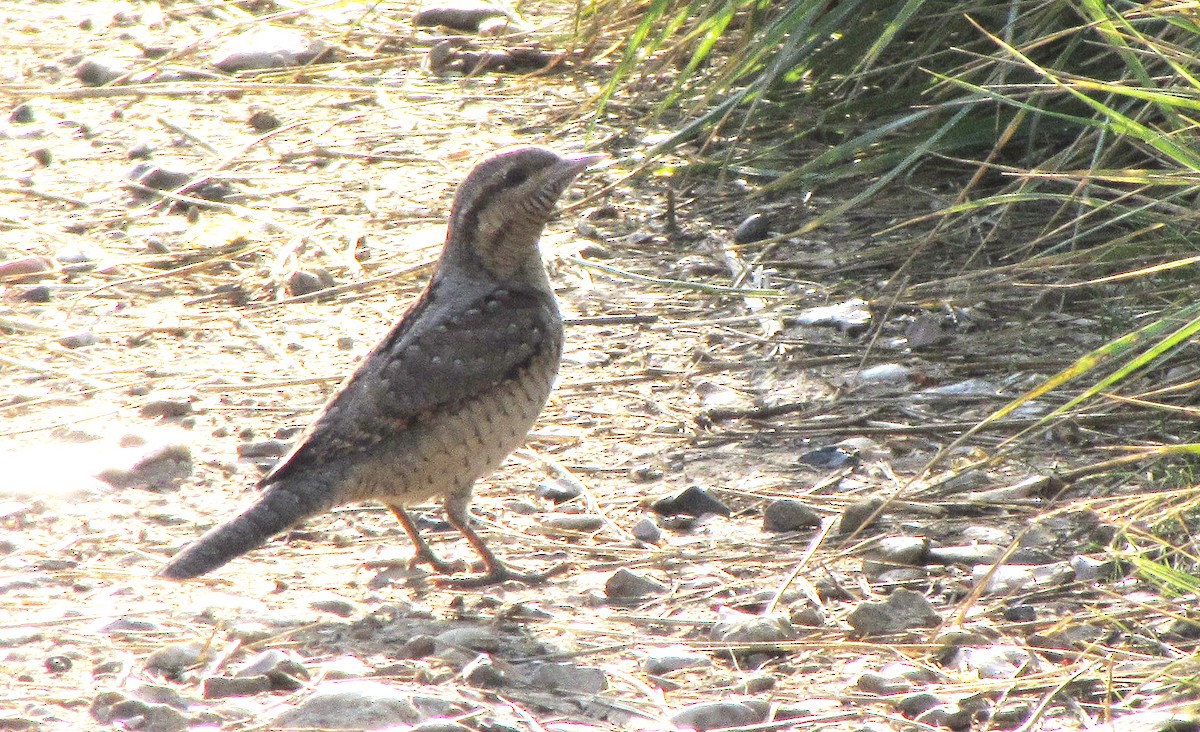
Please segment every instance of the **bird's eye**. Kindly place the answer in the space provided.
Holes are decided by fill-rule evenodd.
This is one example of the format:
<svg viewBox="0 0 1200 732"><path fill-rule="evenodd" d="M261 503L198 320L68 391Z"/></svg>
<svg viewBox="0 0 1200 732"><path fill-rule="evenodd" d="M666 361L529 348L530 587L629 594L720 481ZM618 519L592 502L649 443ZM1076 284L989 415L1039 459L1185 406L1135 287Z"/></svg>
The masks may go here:
<svg viewBox="0 0 1200 732"><path fill-rule="evenodd" d="M513 168L506 172L504 179L505 183L510 186L518 186L525 182L529 177L529 172L523 168Z"/></svg>

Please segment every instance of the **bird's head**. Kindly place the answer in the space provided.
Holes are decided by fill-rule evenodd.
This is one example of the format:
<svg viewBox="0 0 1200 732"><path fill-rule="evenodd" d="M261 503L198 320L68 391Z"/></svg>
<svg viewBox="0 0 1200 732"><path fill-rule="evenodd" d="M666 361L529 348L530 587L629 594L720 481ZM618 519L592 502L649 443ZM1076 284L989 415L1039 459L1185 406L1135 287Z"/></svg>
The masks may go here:
<svg viewBox="0 0 1200 732"><path fill-rule="evenodd" d="M451 210L444 257L481 266L489 275L499 278L512 278L534 258L539 257L536 246L545 225L553 213L557 200L569 185L583 170L601 160L605 156L594 154L563 155L541 147L523 146L500 150L485 157L477 163L459 187Z"/></svg>

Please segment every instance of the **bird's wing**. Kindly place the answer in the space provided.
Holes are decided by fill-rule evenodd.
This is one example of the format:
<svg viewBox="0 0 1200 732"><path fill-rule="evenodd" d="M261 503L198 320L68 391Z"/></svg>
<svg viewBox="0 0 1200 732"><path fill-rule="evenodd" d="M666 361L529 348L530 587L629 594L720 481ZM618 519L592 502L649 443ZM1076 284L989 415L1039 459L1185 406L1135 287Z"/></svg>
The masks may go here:
<svg viewBox="0 0 1200 732"><path fill-rule="evenodd" d="M471 300L446 297L434 282L338 390L303 437L259 484L271 484L303 470L369 453L380 441L410 428L424 416L466 402L512 377L546 348L561 349L561 325L551 296L533 288L499 287Z"/></svg>

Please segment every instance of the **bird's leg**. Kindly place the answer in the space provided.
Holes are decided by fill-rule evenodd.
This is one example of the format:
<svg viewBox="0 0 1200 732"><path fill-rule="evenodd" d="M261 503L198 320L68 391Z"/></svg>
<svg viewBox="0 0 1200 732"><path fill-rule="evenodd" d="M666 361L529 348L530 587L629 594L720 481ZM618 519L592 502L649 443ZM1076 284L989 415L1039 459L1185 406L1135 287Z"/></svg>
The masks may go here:
<svg viewBox="0 0 1200 732"><path fill-rule="evenodd" d="M553 576L566 571L569 566L565 563L557 564L542 572L526 573L517 572L504 564L486 545L484 541L470 526L468 507L470 492L453 492L445 498L444 505L448 521L465 537L484 562L485 574L463 577L439 578L439 583L464 588L485 586L509 580L515 580L529 584L538 584Z"/></svg>
<svg viewBox="0 0 1200 732"><path fill-rule="evenodd" d="M422 563L426 563L442 574L451 574L464 568L464 564L460 562L448 562L439 558L420 534L412 519L402 506L388 503L387 506L399 522L414 546L414 555L409 562L410 568Z"/></svg>

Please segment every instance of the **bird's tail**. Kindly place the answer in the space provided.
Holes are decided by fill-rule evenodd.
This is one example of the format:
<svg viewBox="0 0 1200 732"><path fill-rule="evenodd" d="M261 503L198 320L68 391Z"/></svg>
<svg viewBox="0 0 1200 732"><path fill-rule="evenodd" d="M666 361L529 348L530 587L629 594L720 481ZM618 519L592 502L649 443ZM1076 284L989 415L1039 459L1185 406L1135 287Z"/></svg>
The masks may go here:
<svg viewBox="0 0 1200 732"><path fill-rule="evenodd" d="M202 575L225 564L235 558L262 545L273 536L328 508L323 501L313 501L313 495L289 483L271 485L257 502L239 516L206 532L202 537L179 553L156 574L162 577L179 580L187 579Z"/></svg>

